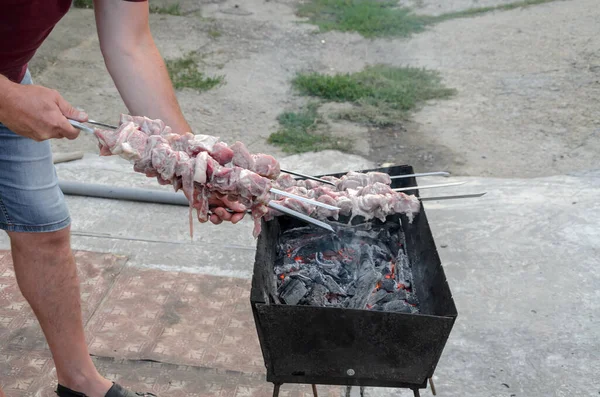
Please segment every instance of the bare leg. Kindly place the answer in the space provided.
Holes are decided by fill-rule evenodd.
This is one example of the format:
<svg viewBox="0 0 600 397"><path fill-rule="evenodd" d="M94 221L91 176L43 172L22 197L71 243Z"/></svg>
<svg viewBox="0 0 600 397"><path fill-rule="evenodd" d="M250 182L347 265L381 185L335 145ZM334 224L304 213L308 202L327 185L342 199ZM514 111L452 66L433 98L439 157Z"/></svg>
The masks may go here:
<svg viewBox="0 0 600 397"><path fill-rule="evenodd" d="M1 388L0 389L0 397L6 397Z"/></svg>
<svg viewBox="0 0 600 397"><path fill-rule="evenodd" d="M85 338L81 310L79 281L74 260L70 246L70 228L47 233L9 233L16 276L20 290L31 306L43 330L55 363L59 384L92 397L103 397L113 384L98 373L89 355Z"/></svg>

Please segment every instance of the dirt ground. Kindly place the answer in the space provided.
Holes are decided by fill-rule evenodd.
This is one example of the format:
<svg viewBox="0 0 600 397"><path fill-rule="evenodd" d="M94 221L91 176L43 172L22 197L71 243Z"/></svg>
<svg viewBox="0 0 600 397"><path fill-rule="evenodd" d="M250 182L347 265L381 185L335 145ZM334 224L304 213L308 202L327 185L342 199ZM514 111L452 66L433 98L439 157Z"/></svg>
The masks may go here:
<svg viewBox="0 0 600 397"><path fill-rule="evenodd" d="M399 66L423 66L440 72L446 85L457 89L458 94L452 99L433 101L415 113L412 121L398 128L379 131L344 123L331 126L336 135L346 134L355 140L355 152L377 162L409 163L419 170L448 170L456 174L505 177L530 177L560 174L597 167L600 156L600 30L597 0L559 1L527 8L444 22L408 39L366 39L357 34L332 32L318 35L316 28L295 16L295 0L249 0L237 3L229 0L180 1L184 16L152 15L152 31L164 58L177 58L193 50L202 55L202 68L209 74L224 74L227 84L202 94L187 89L177 92L183 111L196 132L217 135L226 141L242 140L253 150L284 156L279 149L266 143L266 137L277 129L276 116L284 110L294 110L308 100L294 94L289 83L297 72L310 70L329 73L358 71L368 64L384 63ZM35 82L58 89L72 103L85 109L95 119L113 123L126 110L105 69L98 47L92 11L73 9L52 34L31 65ZM431 14L505 3L509 1L458 0L446 1L406 0L418 12ZM57 152L79 150L96 151L94 138L83 136L72 142L54 142Z"/></svg>

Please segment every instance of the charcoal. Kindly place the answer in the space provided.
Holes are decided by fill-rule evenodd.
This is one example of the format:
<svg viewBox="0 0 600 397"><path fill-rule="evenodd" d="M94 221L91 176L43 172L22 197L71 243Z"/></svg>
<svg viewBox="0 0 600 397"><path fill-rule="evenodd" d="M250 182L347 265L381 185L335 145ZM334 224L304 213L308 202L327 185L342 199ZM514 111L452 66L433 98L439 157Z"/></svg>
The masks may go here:
<svg viewBox="0 0 600 397"><path fill-rule="evenodd" d="M410 281L406 280L402 280L397 283L402 285L404 289L409 289L411 288L411 284Z"/></svg>
<svg viewBox="0 0 600 397"><path fill-rule="evenodd" d="M376 270L372 269L364 274L355 282L356 292L354 296L348 301L348 308L362 309L365 308L368 298L371 293L375 287L381 276Z"/></svg>
<svg viewBox="0 0 600 397"><path fill-rule="evenodd" d="M395 280L391 279L389 279L384 278L381 282L381 288L390 293L396 291L397 288Z"/></svg>
<svg viewBox="0 0 600 397"><path fill-rule="evenodd" d="M275 267L274 270L277 275L282 274L287 274L293 271L294 271L294 269L298 268L298 264L294 263L295 264L286 264L280 265Z"/></svg>
<svg viewBox="0 0 600 397"><path fill-rule="evenodd" d="M372 247L373 255L376 259L382 259L386 261L390 261L392 258L392 256L389 250L384 246L383 248L378 245L374 245L370 247Z"/></svg>
<svg viewBox="0 0 600 397"><path fill-rule="evenodd" d="M281 299L288 305L296 305L306 294L308 292L303 282L297 279L292 279L284 285L280 294Z"/></svg>
<svg viewBox="0 0 600 397"><path fill-rule="evenodd" d="M333 294L345 296L346 295L346 291L340 287L338 283L330 276L328 275L324 275L323 278L325 287Z"/></svg>
<svg viewBox="0 0 600 397"><path fill-rule="evenodd" d="M319 271L317 267L311 267L307 275L314 282L325 286L331 293L346 296L346 291L340 287L338 283L329 275L323 274Z"/></svg>
<svg viewBox="0 0 600 397"><path fill-rule="evenodd" d="M297 279L305 283L305 284L312 285L313 281L311 278L299 272L295 273L290 273L289 276L291 278Z"/></svg>
<svg viewBox="0 0 600 397"><path fill-rule="evenodd" d="M293 304L377 310L416 312L418 305L416 296L410 289L412 282L412 271L409 258L405 253L404 238L400 222L369 222L350 227L341 225L335 234L325 233L312 227L303 227L284 232L281 236L274 274L277 287L277 295L284 303Z"/></svg>
<svg viewBox="0 0 600 397"><path fill-rule="evenodd" d="M389 302L382 305L384 311L394 312L407 313L412 313L413 311L413 307L409 305L406 301L400 300L396 300Z"/></svg>
<svg viewBox="0 0 600 397"><path fill-rule="evenodd" d="M326 287L320 284L315 283L309 293L304 300L306 304L314 306L325 306L327 303L327 296L328 291Z"/></svg>
<svg viewBox="0 0 600 397"><path fill-rule="evenodd" d="M393 295L382 289L379 289L379 290L375 292L370 295L367 301L367 304L372 306L377 304L385 299L389 295Z"/></svg>
<svg viewBox="0 0 600 397"><path fill-rule="evenodd" d="M390 302L394 300L406 300L408 295L405 290L397 290L396 292L392 293L387 293L387 290L385 296L377 303L381 303L381 304Z"/></svg>

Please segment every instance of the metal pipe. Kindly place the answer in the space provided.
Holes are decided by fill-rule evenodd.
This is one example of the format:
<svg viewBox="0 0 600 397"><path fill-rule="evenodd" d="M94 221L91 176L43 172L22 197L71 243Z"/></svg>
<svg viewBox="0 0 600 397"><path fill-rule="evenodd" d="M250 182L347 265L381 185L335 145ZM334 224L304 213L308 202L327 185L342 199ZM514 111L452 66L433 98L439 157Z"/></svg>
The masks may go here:
<svg viewBox="0 0 600 397"><path fill-rule="evenodd" d="M64 194L122 200L175 205L189 206L189 202L185 196L179 193L137 188L119 187L105 185L65 181L60 180L59 185Z"/></svg>

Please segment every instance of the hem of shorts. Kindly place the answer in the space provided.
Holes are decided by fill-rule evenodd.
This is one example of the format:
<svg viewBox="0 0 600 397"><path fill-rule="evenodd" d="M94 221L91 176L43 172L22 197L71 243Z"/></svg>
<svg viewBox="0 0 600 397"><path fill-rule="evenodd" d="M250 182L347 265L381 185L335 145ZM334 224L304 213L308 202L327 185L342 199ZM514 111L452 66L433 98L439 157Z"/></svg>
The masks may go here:
<svg viewBox="0 0 600 397"><path fill-rule="evenodd" d="M49 224L41 225L32 225L10 224L0 222L0 229L4 230L8 232L20 232L37 233L52 232L61 230L67 227L71 224L71 220L70 216L61 221Z"/></svg>

